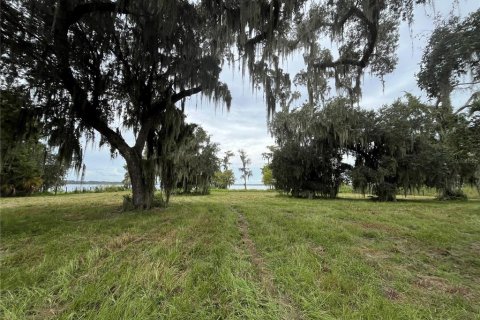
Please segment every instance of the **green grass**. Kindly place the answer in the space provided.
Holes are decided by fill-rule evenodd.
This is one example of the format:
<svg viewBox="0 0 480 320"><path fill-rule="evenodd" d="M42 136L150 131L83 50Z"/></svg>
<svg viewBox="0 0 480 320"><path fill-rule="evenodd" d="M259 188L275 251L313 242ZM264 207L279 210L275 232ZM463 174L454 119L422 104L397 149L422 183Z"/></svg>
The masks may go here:
<svg viewBox="0 0 480 320"><path fill-rule="evenodd" d="M476 199L466 202L440 202L419 196L394 203L382 203L356 198L332 200L291 199L272 192L216 191L208 196L176 196L168 209L124 213L120 211L123 193L77 194L49 197L0 199L1 217L1 285L0 318L5 319L480 319L480 201Z"/></svg>

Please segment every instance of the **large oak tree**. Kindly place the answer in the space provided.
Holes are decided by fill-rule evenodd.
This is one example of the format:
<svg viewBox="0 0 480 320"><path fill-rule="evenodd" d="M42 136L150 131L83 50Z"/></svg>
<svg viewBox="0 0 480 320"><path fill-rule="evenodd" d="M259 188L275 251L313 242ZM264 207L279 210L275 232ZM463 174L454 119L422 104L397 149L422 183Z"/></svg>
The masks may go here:
<svg viewBox="0 0 480 320"><path fill-rule="evenodd" d="M126 161L132 185L134 208L149 208L152 202L156 147L180 135L177 115L169 118L187 97L200 93L216 102L223 102L229 108L231 98L229 90L218 78L224 61L233 63L239 59L244 70L248 71L253 84L264 87L268 111L273 111L277 100L282 100L291 78L281 70L281 58L302 48L307 69L295 78L298 83L307 85L312 100L328 86L328 79L335 78L336 88L345 89L354 99L359 96L361 75L367 67L376 75L382 76L394 68L398 24L401 19L411 20L412 6L425 0L322 0L305 7L306 0L208 0L198 1L176 0L9 0L1 2L2 75L7 86L28 84L50 132L50 144L60 145L60 154L66 159L82 160L81 136L91 140L100 133L100 144L109 144L113 153L118 152ZM128 144L123 134L125 129L131 129L136 137L132 146ZM337 53L323 46L325 38L333 39ZM172 128L167 136L158 137L162 125Z"/></svg>

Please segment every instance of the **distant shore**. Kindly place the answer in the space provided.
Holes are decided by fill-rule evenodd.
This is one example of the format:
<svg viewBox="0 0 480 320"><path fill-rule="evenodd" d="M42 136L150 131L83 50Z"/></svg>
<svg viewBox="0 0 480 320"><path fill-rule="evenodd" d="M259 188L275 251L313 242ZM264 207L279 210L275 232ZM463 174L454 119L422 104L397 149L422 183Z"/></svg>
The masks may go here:
<svg viewBox="0 0 480 320"><path fill-rule="evenodd" d="M60 188L64 192L70 192L86 190L87 191L92 191L96 188L102 188L110 186L114 186L115 187L119 186L123 186L122 182L98 181L83 181L85 182L78 181L74 181L68 180L64 186ZM247 190L266 190L269 188L263 184L259 183L260 184L247 184ZM244 184L234 184L227 189L232 190L240 190L244 189ZM161 186L155 186L158 188Z"/></svg>
<svg viewBox="0 0 480 320"><path fill-rule="evenodd" d="M121 182L103 181L81 181L71 180L67 180L66 183L67 185L71 184L69 185L123 185L123 183Z"/></svg>

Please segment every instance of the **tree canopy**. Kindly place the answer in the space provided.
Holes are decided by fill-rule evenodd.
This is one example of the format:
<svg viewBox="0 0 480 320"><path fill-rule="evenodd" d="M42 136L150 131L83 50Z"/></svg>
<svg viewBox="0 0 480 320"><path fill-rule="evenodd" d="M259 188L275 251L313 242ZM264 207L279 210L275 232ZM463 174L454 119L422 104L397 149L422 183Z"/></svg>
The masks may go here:
<svg viewBox="0 0 480 320"><path fill-rule="evenodd" d="M478 127L472 125L473 121L463 114L454 114L452 110L447 114L434 106L423 103L416 97L408 94L403 98L374 112L353 107L347 99L337 99L327 102L324 106L313 107L309 104L291 111L285 110L276 114L272 122L272 131L278 144L271 165L277 188L297 196L314 196L335 197L341 182L348 176L356 190L363 193L370 192L376 195L379 200L394 201L399 192L410 193L423 187L430 187L438 190L440 199L463 197L461 189L465 183L478 184L478 172L480 165L478 154ZM351 155L355 160L353 167L343 162L345 155Z"/></svg>
<svg viewBox="0 0 480 320"><path fill-rule="evenodd" d="M223 170L218 170L214 175L213 182L214 186L221 189L226 189L235 183L235 176L233 172L229 167L231 163L229 159L235 155L231 150L227 150L229 151L224 152L224 155L220 162L221 162L221 169Z"/></svg>
<svg viewBox="0 0 480 320"><path fill-rule="evenodd" d="M56 153L43 142L43 135L42 124L37 118L30 99L20 90L0 90L0 112L1 116L0 125L0 181L1 195L26 195L40 191L46 192L53 188L56 193L58 187L64 184L64 179L69 165L60 161ZM28 128L21 124L27 122Z"/></svg>
<svg viewBox="0 0 480 320"><path fill-rule="evenodd" d="M353 108L347 99L335 99L328 102L322 107L313 106L308 103L291 111L287 109L274 115L270 128L278 146L273 153L273 158L270 165L276 188L298 197L313 197L317 195L325 197L336 197L340 186L345 177L345 173L349 166L341 160L348 142L356 140L355 130L350 130L352 124L355 120Z"/></svg>
<svg viewBox="0 0 480 320"><path fill-rule="evenodd" d="M423 54L420 72L418 74L418 83L421 89L425 90L430 97L437 100L437 104L442 103L450 108L450 95L456 88L475 87L473 86L480 83L480 10L477 10L461 21L458 17L453 17L437 26L431 36ZM471 102L480 100L477 86L466 105L469 107Z"/></svg>
<svg viewBox="0 0 480 320"><path fill-rule="evenodd" d="M302 0L223 1L151 0L129 1L125 0L12 0L1 2L2 19L1 24L2 62L1 69L8 87L26 83L45 122L51 145L59 147L61 157L68 161L75 160L78 169L83 159L80 139L94 140L98 132L100 145L108 144L114 154L120 154L126 161L132 185L134 208L149 208L152 201L155 170L158 166L153 149L176 140L182 135L180 120L171 109L183 110L185 99L198 93L216 102L230 106L231 96L227 86L218 79L224 62L234 64L239 60L244 72L248 71L252 85L264 89L269 114L283 98L291 83L290 76L281 69L281 59L300 50L304 53L306 70L295 77L296 83L306 85L312 101L328 89L328 79L335 79L336 88L347 91L353 100L360 96L361 75L366 70L381 77L394 69L399 20L412 20L413 5L424 0L360 0L324 0L312 3ZM123 133L131 129L136 139L129 145ZM323 45L325 38L333 41L335 51ZM161 135L162 131L168 130L168 135Z"/></svg>
<svg viewBox="0 0 480 320"><path fill-rule="evenodd" d="M193 139L188 140L184 148L180 151L175 168L176 175L178 176L177 183L184 193L195 192L201 194L208 194L215 174L219 170L220 164L220 160L217 155L219 148L217 143L211 142L210 136L201 127L197 126L193 133Z"/></svg>

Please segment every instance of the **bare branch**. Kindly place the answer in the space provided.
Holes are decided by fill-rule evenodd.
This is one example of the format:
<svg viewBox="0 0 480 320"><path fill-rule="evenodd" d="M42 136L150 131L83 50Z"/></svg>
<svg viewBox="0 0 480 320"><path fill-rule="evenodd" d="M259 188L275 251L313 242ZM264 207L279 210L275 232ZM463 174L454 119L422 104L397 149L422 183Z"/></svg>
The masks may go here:
<svg viewBox="0 0 480 320"><path fill-rule="evenodd" d="M348 65L360 67L362 69L366 67L371 56L375 48L376 43L378 34L377 24L378 22L378 13L379 9L377 6L374 11L374 21L370 21L362 11L353 5L348 12L337 22L338 27L342 28L348 20L354 16L358 18L367 26L368 32L368 40L361 59L359 60L343 57L338 58L336 61L328 62L320 62L313 65L314 67L322 69L331 68L344 65Z"/></svg>
<svg viewBox="0 0 480 320"><path fill-rule="evenodd" d="M200 86L198 87L192 88L187 90L183 90L178 93L174 94L171 99L172 103L175 103L185 98L200 92L202 91L202 87Z"/></svg>
<svg viewBox="0 0 480 320"><path fill-rule="evenodd" d="M478 92L474 92L463 106L458 109L454 114L458 114L464 110L472 107L475 100L480 99L480 91L476 91ZM472 113L472 110L469 112Z"/></svg>

